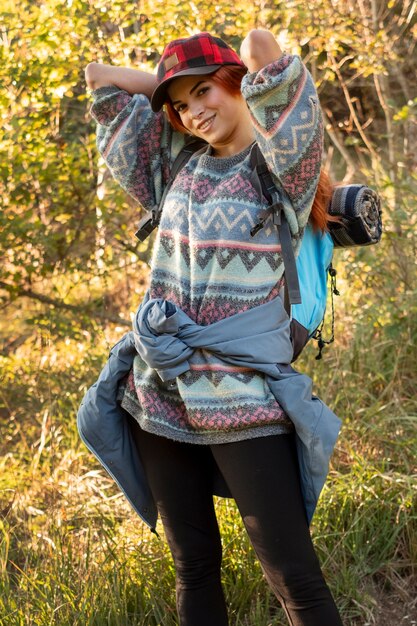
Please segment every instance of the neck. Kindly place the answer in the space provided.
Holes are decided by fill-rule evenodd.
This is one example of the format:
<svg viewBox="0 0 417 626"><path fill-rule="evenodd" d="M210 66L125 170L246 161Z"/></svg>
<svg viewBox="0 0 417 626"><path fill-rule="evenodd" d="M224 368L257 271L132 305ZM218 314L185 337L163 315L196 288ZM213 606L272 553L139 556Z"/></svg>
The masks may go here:
<svg viewBox="0 0 417 626"><path fill-rule="evenodd" d="M254 142L255 138L254 133L251 133L250 136L239 138L239 140L228 143L224 145L212 145L212 155L216 157L228 157L233 155L238 154L244 150Z"/></svg>
<svg viewBox="0 0 417 626"><path fill-rule="evenodd" d="M255 139L255 135L249 110L244 102L242 97L242 102L243 106L237 112L239 122L233 130L231 135L221 143L217 144L211 144L213 156L220 157L225 157L232 156L241 152L246 148L253 143Z"/></svg>

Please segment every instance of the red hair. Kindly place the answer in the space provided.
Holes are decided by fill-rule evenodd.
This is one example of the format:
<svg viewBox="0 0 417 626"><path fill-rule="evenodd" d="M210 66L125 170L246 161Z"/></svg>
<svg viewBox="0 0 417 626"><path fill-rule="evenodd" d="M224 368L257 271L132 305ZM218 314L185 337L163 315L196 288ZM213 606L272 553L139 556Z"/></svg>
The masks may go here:
<svg viewBox="0 0 417 626"><path fill-rule="evenodd" d="M333 189L333 185L327 173L322 168L320 175L318 185L309 218L314 230L327 231L329 221L338 221L338 219L330 215L327 211ZM220 86L232 95L237 97L241 95L241 82L243 77L246 73L246 69L240 66L234 65L224 65L212 74L208 75L212 81ZM165 103L168 120L175 130L184 133L188 133L188 131L181 122L180 116L173 106L169 99Z"/></svg>
<svg viewBox="0 0 417 626"><path fill-rule="evenodd" d="M333 216L328 213L328 208L331 198L334 186L331 181L329 176L323 168L320 173L318 184L311 211L309 219L314 230L320 230L323 232L328 231L328 222L336 222L340 221L338 217Z"/></svg>

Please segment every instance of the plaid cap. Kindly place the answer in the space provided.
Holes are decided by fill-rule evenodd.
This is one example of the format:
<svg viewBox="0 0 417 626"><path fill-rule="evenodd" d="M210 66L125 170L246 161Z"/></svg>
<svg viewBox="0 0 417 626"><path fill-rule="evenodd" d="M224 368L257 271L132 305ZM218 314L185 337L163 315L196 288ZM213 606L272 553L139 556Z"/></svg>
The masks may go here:
<svg viewBox="0 0 417 626"><path fill-rule="evenodd" d="M167 98L166 91L169 84L174 78L186 75L194 75L211 74L224 65L237 65L245 67L238 54L221 39L213 36L206 32L203 32L188 38L174 40L167 45L158 64L157 75L158 84L151 97L151 109L156 112L160 110Z"/></svg>

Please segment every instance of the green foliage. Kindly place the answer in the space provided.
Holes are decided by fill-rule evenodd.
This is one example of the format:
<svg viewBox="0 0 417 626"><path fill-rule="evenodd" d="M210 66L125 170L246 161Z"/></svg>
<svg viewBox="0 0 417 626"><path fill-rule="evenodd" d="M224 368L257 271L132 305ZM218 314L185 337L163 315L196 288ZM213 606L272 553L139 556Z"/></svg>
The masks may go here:
<svg viewBox="0 0 417 626"><path fill-rule="evenodd" d="M28 3L3 1L0 17L0 101L2 112L0 186L3 208L0 218L1 247L0 294L2 303L15 315L14 301L24 298L29 320L48 323L51 304L41 297L47 294L66 321L50 326L56 337L79 332L79 317L86 325L96 310L99 317L127 316L126 304L138 294L129 286L126 300L117 302L109 312L99 302L116 286L122 267L130 285L137 275L135 263L148 260L149 249L136 244L132 235L140 210L111 182L98 161L94 145L94 127L88 115L89 104L82 69L92 60L152 69L169 39L206 29L220 35L237 48L249 28L265 26L286 42L286 49L303 54L318 84L328 132L329 163L337 179L346 174L381 187L392 184L392 191L384 209L394 218L403 210L398 186L408 185L415 194L415 182L408 175L415 167L415 156L411 148L417 131L411 84L415 74L416 21L410 1L382 3L376 20L370 2L361 2L353 13L349 1L312 0L309 4L276 0L254 3L243 0L233 4L220 0L215 7L208 1L180 4L171 0L146 0L138 7L137 2L99 2L44 0ZM95 282L95 298L77 287Z"/></svg>
<svg viewBox="0 0 417 626"><path fill-rule="evenodd" d="M417 23L411 0L392 0L383 3L318 0L306 2L274 0L250 1L182 3L173 0L113 1L3 0L0 16L0 194L0 304L2 308L0 418L0 625L174 625L173 570L165 541L155 539L140 524L114 486L79 442L74 418L80 398L96 376L110 347L129 325L129 310L137 305L148 281L149 246L135 244L133 234L140 210L110 179L98 158L83 74L87 62L96 61L153 70L164 46L171 38L209 29L237 48L249 28L269 27L291 52L302 53L316 80L325 117L327 164L335 179L351 179L378 188L383 198L384 238L378 248L339 252L336 257L342 296L336 304L337 342L319 362L312 347L305 352L299 367L314 376L317 392L343 417L344 427L313 528L315 543L346 623L394 626L408 612L411 620L417 583L416 430L417 295L416 290L416 106L415 93ZM277 626L285 621L266 585L232 502L217 503L224 545L224 581L233 626ZM394 614L385 601L386 595L396 603Z"/></svg>

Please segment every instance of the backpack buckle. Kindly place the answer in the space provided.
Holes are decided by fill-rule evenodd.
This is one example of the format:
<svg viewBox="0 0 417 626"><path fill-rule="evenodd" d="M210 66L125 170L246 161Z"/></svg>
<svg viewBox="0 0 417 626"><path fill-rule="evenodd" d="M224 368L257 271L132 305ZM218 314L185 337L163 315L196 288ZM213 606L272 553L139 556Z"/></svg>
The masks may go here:
<svg viewBox="0 0 417 626"><path fill-rule="evenodd" d="M142 242L148 237L159 224L159 208L157 205L140 220L138 229L135 233L135 237Z"/></svg>
<svg viewBox="0 0 417 626"><path fill-rule="evenodd" d="M284 208L284 206L279 197L277 194L273 194L272 199L273 201L270 207L270 209L272 212L273 220L273 224L278 227L281 226L282 220L281 215Z"/></svg>

